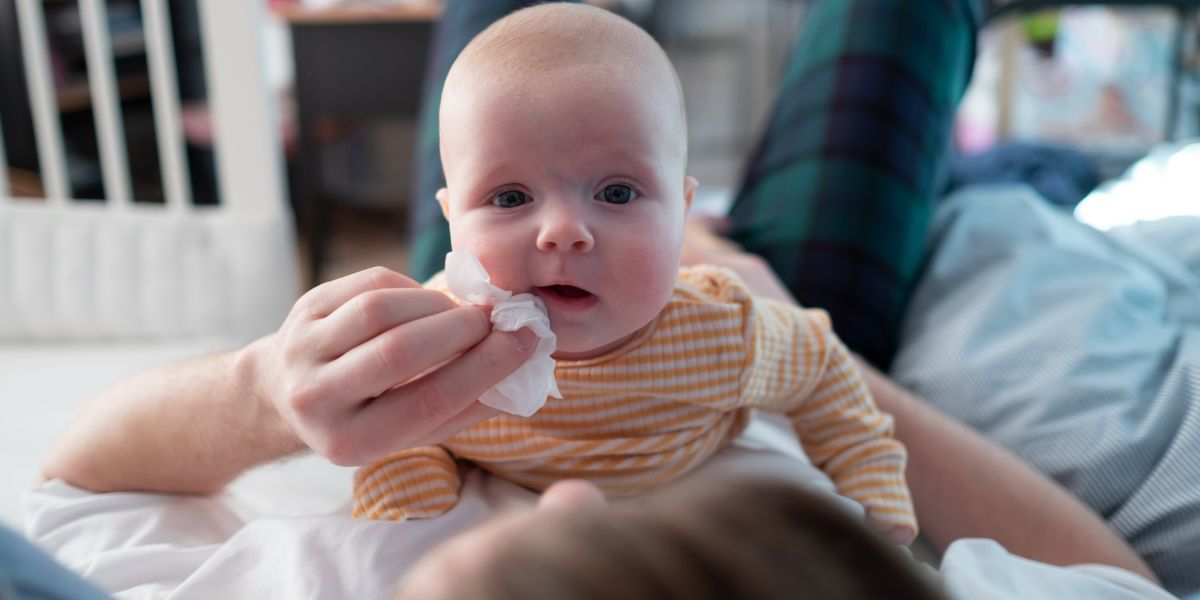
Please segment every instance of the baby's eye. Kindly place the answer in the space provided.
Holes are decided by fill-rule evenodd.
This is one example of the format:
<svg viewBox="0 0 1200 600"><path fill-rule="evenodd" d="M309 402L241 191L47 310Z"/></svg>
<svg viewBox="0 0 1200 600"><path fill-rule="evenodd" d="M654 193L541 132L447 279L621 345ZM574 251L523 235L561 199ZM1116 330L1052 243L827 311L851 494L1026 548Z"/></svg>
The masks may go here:
<svg viewBox="0 0 1200 600"><path fill-rule="evenodd" d="M629 186L622 184L613 184L604 188L598 199L614 204L625 204L633 200L637 197L637 193Z"/></svg>
<svg viewBox="0 0 1200 600"><path fill-rule="evenodd" d="M493 197L492 204L500 208L513 208L528 203L530 199L527 194L518 190L507 190L500 193Z"/></svg>

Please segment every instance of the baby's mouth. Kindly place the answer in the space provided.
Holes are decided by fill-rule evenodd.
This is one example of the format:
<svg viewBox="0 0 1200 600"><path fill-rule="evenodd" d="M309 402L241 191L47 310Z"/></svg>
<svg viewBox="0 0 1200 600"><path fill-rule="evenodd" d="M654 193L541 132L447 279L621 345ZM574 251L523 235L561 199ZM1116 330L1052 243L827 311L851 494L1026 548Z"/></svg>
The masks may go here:
<svg viewBox="0 0 1200 600"><path fill-rule="evenodd" d="M535 288L543 294L547 294L566 299L577 299L586 298L593 295L589 292L579 287L568 285L552 285Z"/></svg>
<svg viewBox="0 0 1200 600"><path fill-rule="evenodd" d="M556 284L558 285L541 286L534 288L534 292L544 300L557 306L581 309L592 305L598 299L595 295L584 289L572 285Z"/></svg>

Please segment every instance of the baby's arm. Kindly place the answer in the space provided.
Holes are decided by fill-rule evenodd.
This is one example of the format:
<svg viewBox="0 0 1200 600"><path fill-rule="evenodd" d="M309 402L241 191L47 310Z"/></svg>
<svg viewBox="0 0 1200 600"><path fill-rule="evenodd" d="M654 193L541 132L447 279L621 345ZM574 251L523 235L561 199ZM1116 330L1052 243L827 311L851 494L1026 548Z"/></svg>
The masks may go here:
<svg viewBox="0 0 1200 600"><path fill-rule="evenodd" d="M384 458L358 470L355 475L353 506L353 517L361 519L401 521L414 518L428 518L443 514L457 503L460 486L460 481L456 464L447 451L439 446L427 446L403 451Z"/></svg>
<svg viewBox="0 0 1200 600"><path fill-rule="evenodd" d="M786 413L810 459L830 476L841 494L858 501L891 538L901 543L911 542L918 529L910 494L904 478L906 455L903 445L894 439L892 418L877 408L856 365L844 345L831 331L828 318L823 311L803 310L777 303L758 301L755 312L755 368L761 375L749 379L748 389L763 400L754 404Z"/></svg>
<svg viewBox="0 0 1200 600"><path fill-rule="evenodd" d="M856 365L843 344L831 332L826 339L829 349L828 360L813 393L788 414L804 448L811 460L831 477L840 493L861 503L873 519L885 529L889 537L902 544L910 543L916 536L917 524L911 496L905 479L906 451L903 445L893 438L893 422L891 417L877 408Z"/></svg>

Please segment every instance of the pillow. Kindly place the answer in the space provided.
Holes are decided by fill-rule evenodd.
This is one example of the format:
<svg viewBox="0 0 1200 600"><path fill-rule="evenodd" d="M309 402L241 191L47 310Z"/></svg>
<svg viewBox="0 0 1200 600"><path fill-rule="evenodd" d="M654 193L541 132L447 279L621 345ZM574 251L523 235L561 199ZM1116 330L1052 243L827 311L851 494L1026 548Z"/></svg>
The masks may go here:
<svg viewBox="0 0 1200 600"><path fill-rule="evenodd" d="M1026 187L969 188L947 199L936 211L929 238L929 261L913 296L901 333L901 350L891 372L896 379L940 409L988 435L1060 483L1093 508L1141 554L1173 593L1200 591L1200 455L1200 249L1200 219L1187 217L1103 233L1074 220L1070 215L1047 204Z"/></svg>

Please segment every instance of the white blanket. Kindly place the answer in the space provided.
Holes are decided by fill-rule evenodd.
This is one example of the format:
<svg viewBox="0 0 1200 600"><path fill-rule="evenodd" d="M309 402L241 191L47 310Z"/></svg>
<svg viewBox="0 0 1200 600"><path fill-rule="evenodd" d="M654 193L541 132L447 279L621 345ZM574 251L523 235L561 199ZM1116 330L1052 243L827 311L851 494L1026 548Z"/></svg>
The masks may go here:
<svg viewBox="0 0 1200 600"><path fill-rule="evenodd" d="M39 473L38 466L53 442L63 432L73 412L87 399L124 376L155 366L189 357L238 346L240 342L234 338L215 336L152 341L142 340L78 342L0 342L0 523L16 528L20 526L20 494L35 483Z"/></svg>
<svg viewBox="0 0 1200 600"><path fill-rule="evenodd" d="M409 567L436 544L501 512L528 507L537 499L534 493L476 470L465 478L461 503L440 518L400 523L357 521L349 518L350 470L334 468L313 457L251 473L224 495L200 498L139 494L91 494L54 480L26 495L27 533L64 563L120 598L140 599L283 598L291 599L388 598ZM942 561L949 591L959 598L1058 598L1070 596L1100 599L1171 598L1134 574L1107 567L1057 568L1013 557L996 544L985 540L963 540L952 546ZM723 451L688 477L721 477L733 472L779 478L833 492L831 482L808 462L784 425L759 419L732 448ZM851 510L862 511L848 500L840 499Z"/></svg>
<svg viewBox="0 0 1200 600"><path fill-rule="evenodd" d="M1182 217L1099 232L1044 202L1026 187L970 187L947 199L936 211L930 234L931 259L911 301L902 332L901 351L892 367L891 376L933 405L992 438L1056 480L1103 517L1148 563L1170 589L1182 594L1200 594L1200 358L1200 217Z"/></svg>

